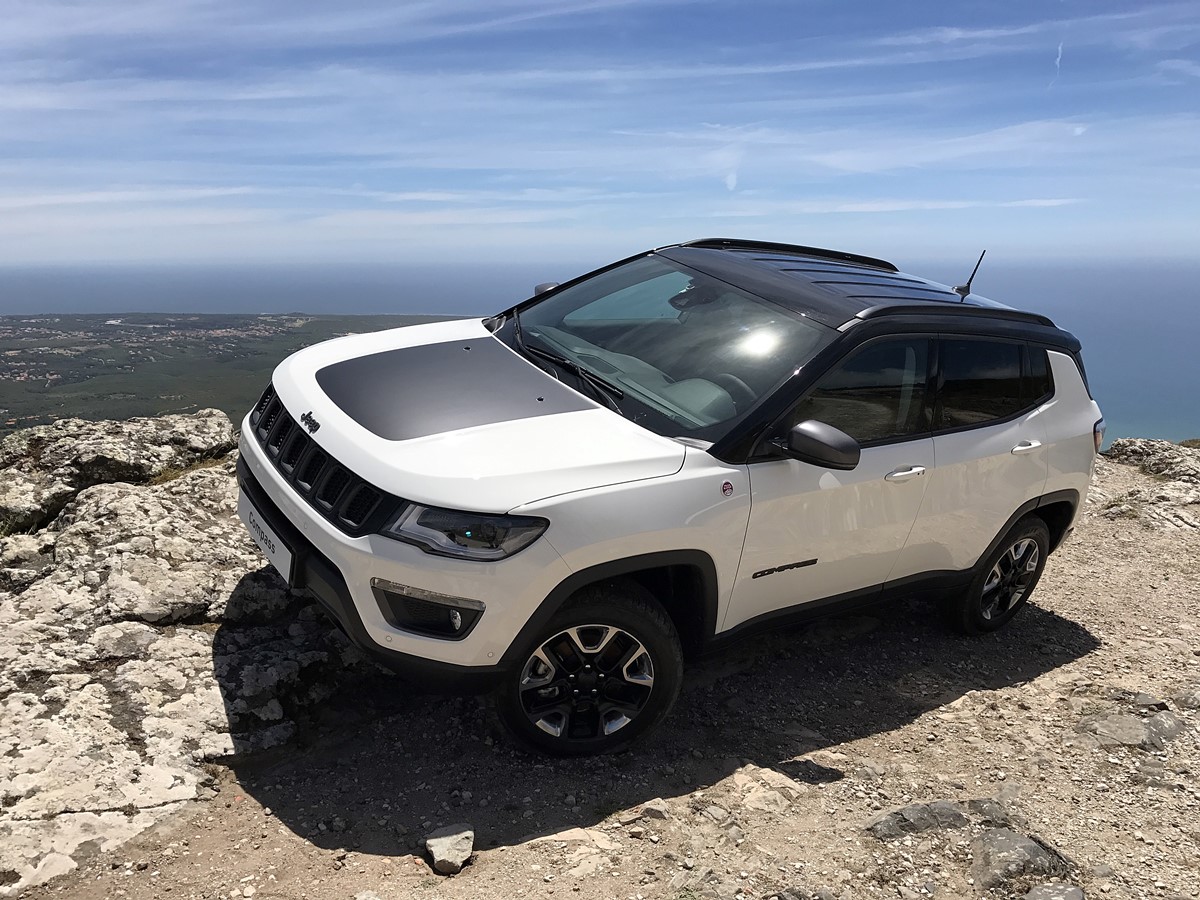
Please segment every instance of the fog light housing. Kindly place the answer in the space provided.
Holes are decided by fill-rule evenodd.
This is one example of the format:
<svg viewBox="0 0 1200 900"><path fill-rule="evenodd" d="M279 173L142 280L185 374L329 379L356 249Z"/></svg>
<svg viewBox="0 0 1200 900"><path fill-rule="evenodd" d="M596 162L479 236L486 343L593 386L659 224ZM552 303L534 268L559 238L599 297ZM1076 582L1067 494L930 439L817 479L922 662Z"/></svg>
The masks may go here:
<svg viewBox="0 0 1200 900"><path fill-rule="evenodd" d="M371 578L371 588L381 613L387 622L395 628L427 636L450 640L461 640L469 634L484 612L485 604L478 600L456 597L410 586L397 584L380 578Z"/></svg>

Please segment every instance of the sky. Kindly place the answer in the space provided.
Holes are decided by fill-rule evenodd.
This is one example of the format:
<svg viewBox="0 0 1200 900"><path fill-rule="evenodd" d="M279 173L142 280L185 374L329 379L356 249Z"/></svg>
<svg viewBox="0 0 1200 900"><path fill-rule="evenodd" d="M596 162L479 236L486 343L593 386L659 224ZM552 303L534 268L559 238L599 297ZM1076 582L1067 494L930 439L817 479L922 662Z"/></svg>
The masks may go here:
<svg viewBox="0 0 1200 900"><path fill-rule="evenodd" d="M961 260L965 272L985 246L991 260L1197 259L1200 229L1200 3L1091 0L845 3L828 0L468 0L320 2L309 0L0 0L0 265L470 264L601 263L651 247L704 236L737 236L835 247L899 260Z"/></svg>

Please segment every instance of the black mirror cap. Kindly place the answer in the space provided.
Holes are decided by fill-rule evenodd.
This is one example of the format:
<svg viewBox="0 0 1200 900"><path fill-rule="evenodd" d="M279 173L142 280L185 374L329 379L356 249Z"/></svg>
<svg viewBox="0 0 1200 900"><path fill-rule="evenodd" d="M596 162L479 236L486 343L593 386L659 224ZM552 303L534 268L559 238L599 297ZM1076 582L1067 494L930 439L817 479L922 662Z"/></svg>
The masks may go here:
<svg viewBox="0 0 1200 900"><path fill-rule="evenodd" d="M534 296L540 295L559 286L560 282L547 282L538 284L534 288Z"/></svg>
<svg viewBox="0 0 1200 900"><path fill-rule="evenodd" d="M788 456L824 468L846 471L855 469L860 461L861 450L857 441L839 429L820 421L810 419L800 422L792 428L787 437L786 445L781 441L775 445Z"/></svg>

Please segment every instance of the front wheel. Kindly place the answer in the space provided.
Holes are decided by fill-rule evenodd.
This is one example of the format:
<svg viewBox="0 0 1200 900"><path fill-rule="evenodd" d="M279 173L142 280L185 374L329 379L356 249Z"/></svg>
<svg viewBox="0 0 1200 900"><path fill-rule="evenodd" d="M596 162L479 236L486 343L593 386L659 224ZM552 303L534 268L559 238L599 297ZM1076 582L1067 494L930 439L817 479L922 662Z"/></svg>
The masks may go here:
<svg viewBox="0 0 1200 900"><path fill-rule="evenodd" d="M1039 516L1027 516L1016 523L996 549L983 560L966 594L950 603L947 610L951 623L959 630L969 634L978 634L997 630L1013 618L1032 593L1042 575L1049 551L1049 529Z"/></svg>
<svg viewBox="0 0 1200 900"><path fill-rule="evenodd" d="M533 636L521 657L522 663L507 675L496 697L497 712L505 725L521 742L540 751L561 756L593 755L620 750L657 725L667 715L681 688L683 664L678 632L661 606L637 584L621 583L587 587Z"/></svg>

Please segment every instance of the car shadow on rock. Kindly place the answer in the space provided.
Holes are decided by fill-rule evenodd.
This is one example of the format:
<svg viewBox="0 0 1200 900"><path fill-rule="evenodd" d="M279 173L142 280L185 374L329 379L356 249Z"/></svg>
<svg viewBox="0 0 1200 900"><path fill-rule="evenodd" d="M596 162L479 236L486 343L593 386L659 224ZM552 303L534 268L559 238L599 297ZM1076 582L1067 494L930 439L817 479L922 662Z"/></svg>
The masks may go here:
<svg viewBox="0 0 1200 900"><path fill-rule="evenodd" d="M260 754L260 739L247 736L230 762L241 787L286 826L319 847L392 857L415 852L430 829L462 821L474 826L476 848L516 845L538 835L595 826L612 814L660 797L670 800L715 784L746 763L780 772L802 785L836 781L865 764L863 753L838 753L845 743L889 733L972 692L1018 685L1092 652L1100 643L1081 625L1031 604L1005 630L980 639L949 634L925 605L912 602L768 634L689 664L680 700L662 727L627 752L598 758L558 759L526 753L500 732L483 699L440 697L374 669L339 672L332 656L307 669L301 659L279 662L326 701L304 698L328 717L324 739L319 725L298 743L290 733L264 742L286 752ZM266 693L254 693L264 682L255 662L238 671L248 634L216 643L225 657L215 665L232 721L255 725ZM939 737L933 725L915 737L888 736L881 741L919 767L926 753L937 753Z"/></svg>
<svg viewBox="0 0 1200 900"><path fill-rule="evenodd" d="M318 740L329 728L397 712L404 707L398 702L406 693L394 678L358 652L306 592L292 591L270 566L244 576L229 596L212 641L212 670L222 701L226 720L212 739L216 755L223 763L251 758L261 763Z"/></svg>

